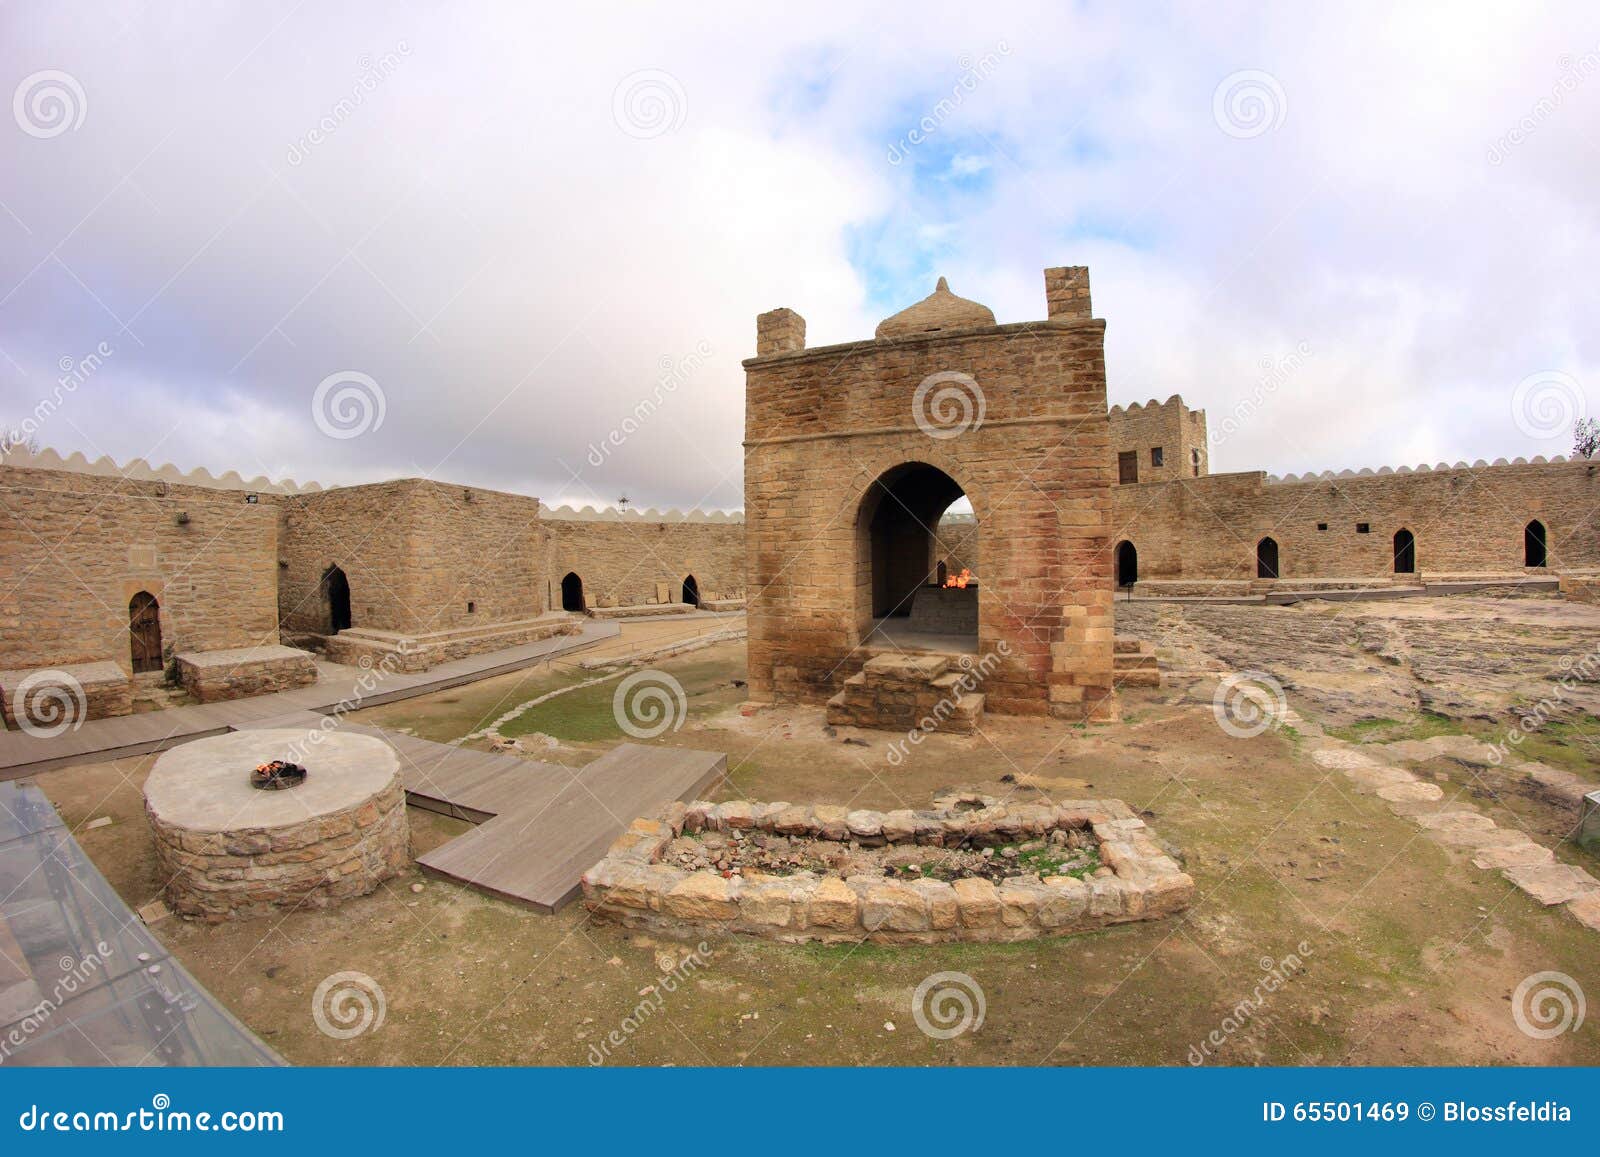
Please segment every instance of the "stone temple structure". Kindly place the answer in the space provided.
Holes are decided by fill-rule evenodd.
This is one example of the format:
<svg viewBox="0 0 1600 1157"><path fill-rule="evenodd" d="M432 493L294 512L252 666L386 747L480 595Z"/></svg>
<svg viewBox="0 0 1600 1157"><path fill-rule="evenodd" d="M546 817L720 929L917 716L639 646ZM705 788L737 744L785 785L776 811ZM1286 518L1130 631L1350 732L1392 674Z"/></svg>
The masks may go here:
<svg viewBox="0 0 1600 1157"><path fill-rule="evenodd" d="M1047 318L1038 322L998 325L990 309L952 294L942 279L932 295L881 323L871 340L807 349L803 318L786 308L759 316L756 357L747 360L745 470L750 688L752 699L815 702L834 700L841 722L869 722L876 708L947 700L960 717L983 710L1087 720L1112 718L1112 575L1106 567L1113 474L1103 354L1104 323L1092 316L1086 267L1046 270ZM918 632L916 605L940 584L935 531L944 512L962 496L971 504L984 569L975 588L977 636ZM931 656L911 663L899 658L907 650Z"/></svg>

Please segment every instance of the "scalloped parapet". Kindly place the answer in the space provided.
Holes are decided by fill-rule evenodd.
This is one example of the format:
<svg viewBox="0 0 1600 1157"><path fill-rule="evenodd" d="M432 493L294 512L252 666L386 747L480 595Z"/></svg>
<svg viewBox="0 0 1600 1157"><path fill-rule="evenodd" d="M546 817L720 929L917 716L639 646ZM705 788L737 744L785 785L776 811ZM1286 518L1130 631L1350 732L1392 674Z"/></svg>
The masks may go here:
<svg viewBox="0 0 1600 1157"><path fill-rule="evenodd" d="M541 505L539 518L555 521L606 521L652 523L688 523L741 524L745 521L743 511L710 511L692 510L686 512L674 509L664 511L631 509L623 511L613 507L598 508L587 505L575 510L572 506L552 507Z"/></svg>
<svg viewBox="0 0 1600 1157"><path fill-rule="evenodd" d="M321 491L323 487L315 482L300 484L291 479L272 481L261 475L247 481L233 470L218 478L202 467L185 472L170 463L153 468L144 458L136 458L121 466L106 455L91 462L80 451L63 458L56 450L45 448L33 453L19 446L0 456L0 465L21 468L72 472L101 477L121 478L133 481L154 481L216 489L279 494L301 494Z"/></svg>
<svg viewBox="0 0 1600 1157"><path fill-rule="evenodd" d="M1499 458L1490 463L1481 458L1469 464L1462 460L1453 464L1442 462L1432 465L1425 463L1414 466L1364 468L1357 470L1346 469L1339 471L1308 472L1303 474L1269 475L1265 478L1268 484L1300 484L1316 482L1335 481L1390 475L1405 475L1455 471L1492 469L1497 467L1565 464L1570 461L1566 456L1558 454L1548 459L1541 455L1534 456L1531 460L1520 457L1510 460Z"/></svg>
<svg viewBox="0 0 1600 1157"><path fill-rule="evenodd" d="M1185 408L1181 395L1173 394L1164 403L1152 398L1144 403L1135 402L1127 406L1118 404L1110 407L1108 411L1108 416L1116 416L1129 415L1142 412L1148 409L1162 409L1175 406L1179 408ZM1200 414L1204 411L1194 411Z"/></svg>

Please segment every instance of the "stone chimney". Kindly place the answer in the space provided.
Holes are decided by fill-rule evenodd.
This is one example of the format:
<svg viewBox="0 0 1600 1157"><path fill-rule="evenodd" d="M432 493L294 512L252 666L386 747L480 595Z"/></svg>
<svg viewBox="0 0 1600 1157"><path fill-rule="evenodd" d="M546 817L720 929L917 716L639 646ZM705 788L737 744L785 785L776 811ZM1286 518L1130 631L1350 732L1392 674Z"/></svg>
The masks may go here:
<svg viewBox="0 0 1600 1157"><path fill-rule="evenodd" d="M757 357L802 350L805 346L805 319L787 307L757 315Z"/></svg>
<svg viewBox="0 0 1600 1157"><path fill-rule="evenodd" d="M1052 319L1077 320L1086 320L1092 317L1089 277L1089 269L1085 266L1048 268L1044 270L1047 301L1047 316Z"/></svg>

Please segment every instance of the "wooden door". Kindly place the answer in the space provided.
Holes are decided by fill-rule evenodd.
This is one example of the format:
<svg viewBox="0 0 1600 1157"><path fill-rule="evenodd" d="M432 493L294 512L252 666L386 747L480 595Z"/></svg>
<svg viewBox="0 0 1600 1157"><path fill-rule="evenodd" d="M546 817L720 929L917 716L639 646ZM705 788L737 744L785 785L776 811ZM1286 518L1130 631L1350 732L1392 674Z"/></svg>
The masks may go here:
<svg viewBox="0 0 1600 1157"><path fill-rule="evenodd" d="M129 603L129 626L131 645L132 669L135 674L161 670L163 666L159 603L150 593L141 591Z"/></svg>

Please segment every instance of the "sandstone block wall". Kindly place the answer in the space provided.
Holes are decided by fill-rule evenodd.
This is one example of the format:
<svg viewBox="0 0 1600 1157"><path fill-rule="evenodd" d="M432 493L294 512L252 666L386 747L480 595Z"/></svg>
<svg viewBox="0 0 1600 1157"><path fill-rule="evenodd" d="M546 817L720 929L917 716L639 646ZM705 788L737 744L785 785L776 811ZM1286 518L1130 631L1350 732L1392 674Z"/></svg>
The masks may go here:
<svg viewBox="0 0 1600 1157"><path fill-rule="evenodd" d="M1416 570L1425 575L1517 572L1524 568L1524 527L1535 518L1545 525L1550 570L1600 567L1600 531L1591 514L1600 500L1600 475L1594 462L1573 462L1496 465L1273 482L1260 472L1215 475L1186 481L1116 487L1113 493L1113 544L1124 539L1135 543L1140 581L1190 579L1255 580L1257 542L1268 535L1279 544L1279 575L1284 579L1393 576L1394 534L1404 527L1416 537ZM1101 565L1110 573L1113 559L1109 553Z"/></svg>
<svg viewBox="0 0 1600 1157"><path fill-rule="evenodd" d="M1108 413L1114 457L1123 452L1132 452L1138 461L1138 482L1146 483L1204 476L1210 472L1205 411L1190 411L1177 394L1163 404L1152 399L1147 403L1111 407ZM1163 460L1160 466L1154 465L1151 451L1161 447Z"/></svg>
<svg viewBox="0 0 1600 1157"><path fill-rule="evenodd" d="M330 627L322 577L330 565L338 565L349 579L353 625L413 635L529 618L546 610L543 564L545 549L538 499L417 479L404 480L283 497L284 527L279 596L281 618L286 629L325 633Z"/></svg>
<svg viewBox="0 0 1600 1157"><path fill-rule="evenodd" d="M671 602L679 599L684 578L693 574L702 597L715 593L727 597L739 597L745 590L743 525L736 522L601 520L549 519L543 523L547 542L543 568L550 606L561 608L561 581L570 572L580 576L587 608L656 603L659 585L667 586Z"/></svg>
<svg viewBox="0 0 1600 1157"><path fill-rule="evenodd" d="M935 530L935 550L937 560L946 563L947 575L957 575L964 569L970 570L974 576L981 577L979 548L981 543L979 529L975 520L947 518L939 522Z"/></svg>
<svg viewBox="0 0 1600 1157"><path fill-rule="evenodd" d="M983 578L979 617L980 652L1006 639L1011 652L985 686L989 711L1083 716L1110 709L1112 578L1102 562L1109 548L1110 491L1114 468L1106 412L1102 322L1065 319L1027 325L993 326L767 355L746 361L746 521L751 697L824 702L866 661L857 649L872 622L871 559L863 503L885 473L909 463L928 463L953 478L971 502L983 536ZM955 437L932 437L916 424L912 401L920 382L952 370L972 377L984 392L984 422Z"/></svg>
<svg viewBox="0 0 1600 1157"><path fill-rule="evenodd" d="M109 661L131 670L128 605L134 594L146 590L158 599L165 659L180 651L219 649L277 642L277 515L270 505L247 505L242 493L68 472L0 466L0 668L21 669Z"/></svg>

